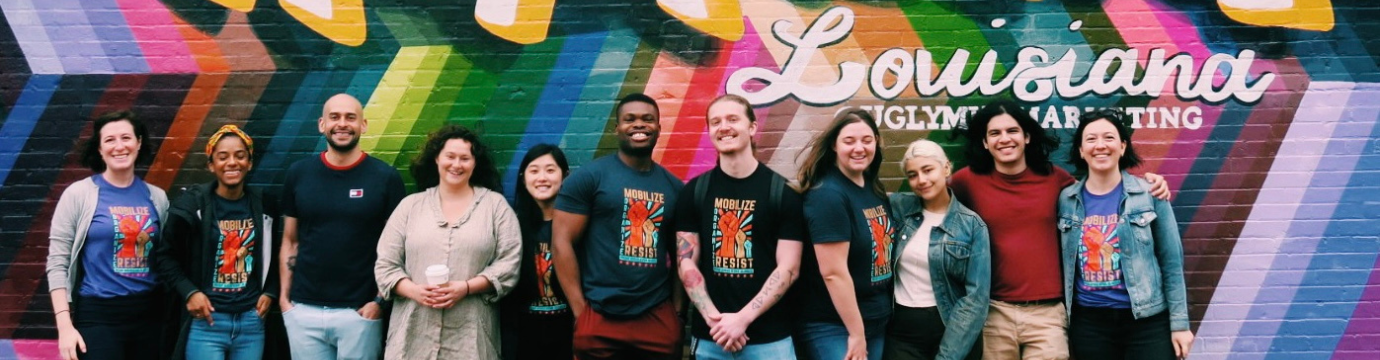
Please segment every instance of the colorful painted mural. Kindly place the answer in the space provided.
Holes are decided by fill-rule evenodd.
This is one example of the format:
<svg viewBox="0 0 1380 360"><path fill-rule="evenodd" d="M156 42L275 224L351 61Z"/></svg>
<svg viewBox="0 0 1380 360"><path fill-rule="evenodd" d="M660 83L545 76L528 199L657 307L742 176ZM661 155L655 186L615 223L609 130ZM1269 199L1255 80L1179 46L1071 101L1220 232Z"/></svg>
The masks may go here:
<svg viewBox="0 0 1380 360"><path fill-rule="evenodd" d="M957 149L951 135L978 107L995 98L1018 99L1066 144L1079 114L1096 107L1119 107L1133 116L1141 168L1168 177L1185 243L1192 318L1198 338L1194 359L1374 359L1380 353L1380 89L1380 4L1361 0L1104 0L977 1L669 0L486 0L443 2L416 0L0 0L0 339L0 358L54 358L52 316L43 278L48 225L57 198L66 185L89 174L76 159L76 140L90 134L89 119L108 110L130 108L150 123L156 155L144 178L177 196L180 187L211 180L200 152L204 136L229 122L257 137L260 155L251 182L274 188L287 164L325 149L314 123L327 96L344 92L362 99L371 125L361 147L404 170L428 131L450 122L480 129L494 149L510 189L519 154L537 143L559 143L576 166L613 150L616 140L608 133L615 98L641 91L659 100L664 134L653 157L684 179L713 167L715 153L704 135L704 108L714 96L732 92L751 99L760 120L759 157L780 172L791 173L803 144L843 107L860 107L875 113L884 132L887 189L904 190L895 162L907 141L927 137Z"/></svg>

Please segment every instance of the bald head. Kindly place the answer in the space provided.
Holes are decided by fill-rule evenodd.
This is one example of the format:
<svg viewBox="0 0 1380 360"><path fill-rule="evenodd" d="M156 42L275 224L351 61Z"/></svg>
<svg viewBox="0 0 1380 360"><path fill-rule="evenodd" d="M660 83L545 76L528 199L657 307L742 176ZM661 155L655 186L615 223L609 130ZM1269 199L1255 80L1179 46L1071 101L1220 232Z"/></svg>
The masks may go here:
<svg viewBox="0 0 1380 360"><path fill-rule="evenodd" d="M352 113L358 116L362 116L362 104L354 97L348 94L342 93L332 96L324 103L322 117L324 118L329 117L334 113L344 114L345 113Z"/></svg>
<svg viewBox="0 0 1380 360"><path fill-rule="evenodd" d="M367 122L362 113L362 104L354 97L344 93L334 95L328 99L323 107L323 113L318 123L320 133L326 136L328 145L334 150L344 153L353 151L360 138L367 129Z"/></svg>

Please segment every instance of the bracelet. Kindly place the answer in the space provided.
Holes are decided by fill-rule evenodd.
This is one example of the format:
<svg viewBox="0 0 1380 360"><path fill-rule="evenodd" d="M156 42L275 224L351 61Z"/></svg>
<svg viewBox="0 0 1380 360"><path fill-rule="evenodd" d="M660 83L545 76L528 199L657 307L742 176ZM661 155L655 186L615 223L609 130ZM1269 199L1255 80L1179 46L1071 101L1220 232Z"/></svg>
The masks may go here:
<svg viewBox="0 0 1380 360"><path fill-rule="evenodd" d="M55 316L61 314L65 312L69 312L70 314L70 309L66 309L64 310L58 311L54 313Z"/></svg>
<svg viewBox="0 0 1380 360"><path fill-rule="evenodd" d="M465 296L469 296L471 294L470 287L470 286L467 279L464 283L466 285L466 289Z"/></svg>

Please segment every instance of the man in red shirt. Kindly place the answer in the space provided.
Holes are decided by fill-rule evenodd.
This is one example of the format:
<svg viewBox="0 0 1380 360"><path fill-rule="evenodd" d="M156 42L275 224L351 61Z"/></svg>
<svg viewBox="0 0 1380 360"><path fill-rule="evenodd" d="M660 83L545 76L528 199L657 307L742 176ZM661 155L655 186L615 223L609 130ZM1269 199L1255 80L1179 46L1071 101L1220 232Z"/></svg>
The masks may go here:
<svg viewBox="0 0 1380 360"><path fill-rule="evenodd" d="M988 225L991 238L992 276L991 305L982 338L984 359L1068 359L1069 353L1065 329L1066 311L1063 300L1057 210L1057 196L1063 188L1074 183L1075 179L1066 171L1050 163L1049 155L1057 146L1057 141L1048 137L1038 122L1013 101L998 101L984 107L968 122L966 150L970 165L952 175L951 185L960 201L979 214ZM1147 173L1157 197L1168 198L1168 190L1162 177Z"/></svg>

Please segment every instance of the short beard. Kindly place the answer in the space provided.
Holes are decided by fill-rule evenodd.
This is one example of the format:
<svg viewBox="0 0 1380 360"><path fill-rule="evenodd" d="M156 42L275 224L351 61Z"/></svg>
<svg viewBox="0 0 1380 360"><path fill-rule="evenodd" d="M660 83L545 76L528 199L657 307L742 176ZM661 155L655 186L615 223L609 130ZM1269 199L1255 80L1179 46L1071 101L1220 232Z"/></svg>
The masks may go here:
<svg viewBox="0 0 1380 360"><path fill-rule="evenodd" d="M344 153L345 152L349 152L355 149L359 143L360 137L353 137L349 142L343 145L338 144L328 138L327 142L329 147L333 150Z"/></svg>

